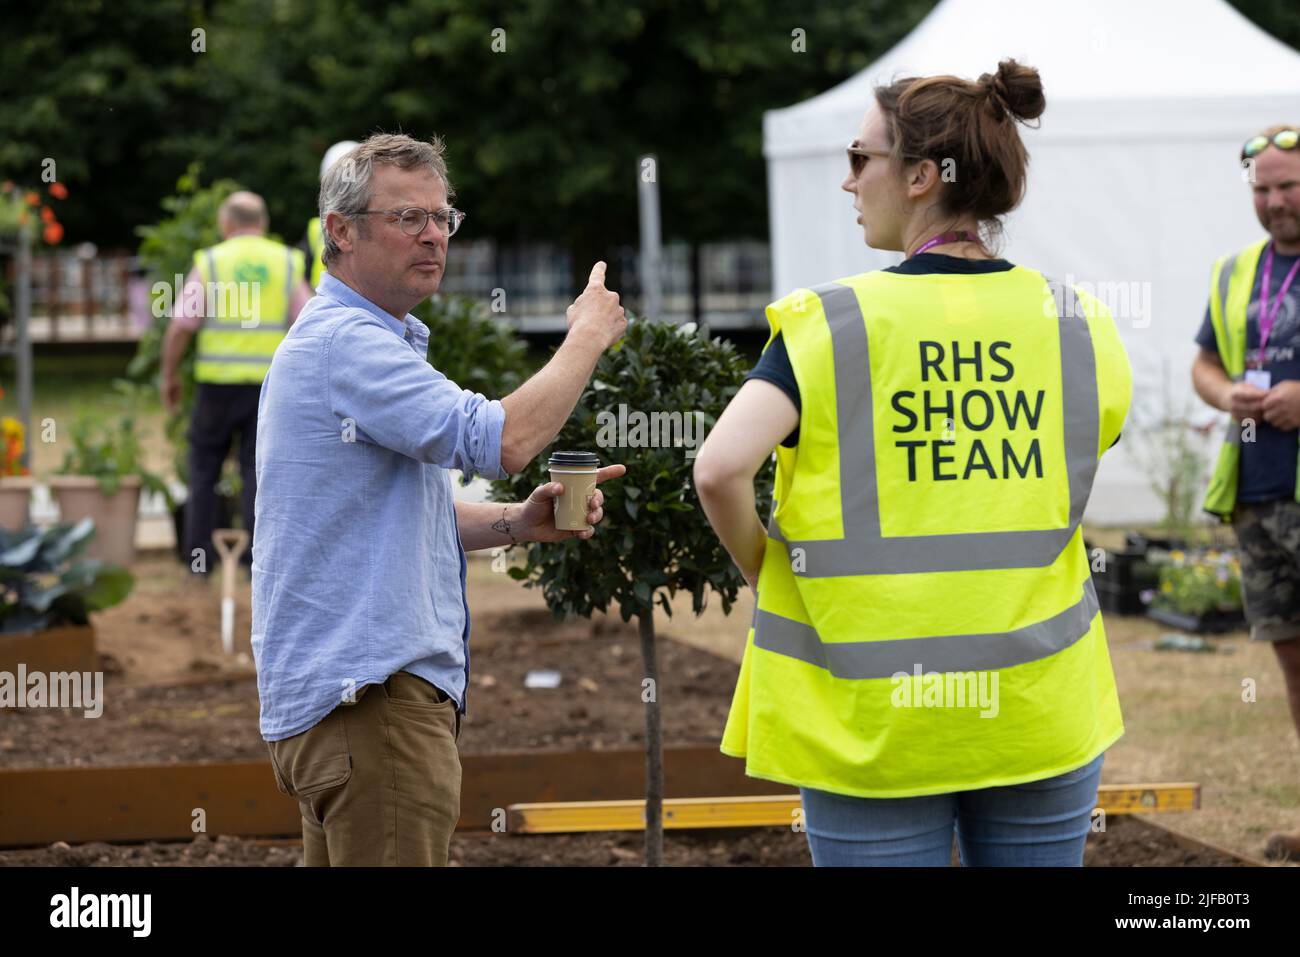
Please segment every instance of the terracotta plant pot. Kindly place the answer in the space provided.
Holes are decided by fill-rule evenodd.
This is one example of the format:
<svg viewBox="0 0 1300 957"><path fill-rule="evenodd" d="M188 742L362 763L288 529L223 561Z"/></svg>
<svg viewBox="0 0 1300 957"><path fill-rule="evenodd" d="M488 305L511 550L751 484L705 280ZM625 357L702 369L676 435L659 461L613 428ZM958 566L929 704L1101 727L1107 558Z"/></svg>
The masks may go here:
<svg viewBox="0 0 1300 957"><path fill-rule="evenodd" d="M30 499L35 480L31 475L26 476L10 476L0 477L0 527L12 531L20 530L30 525Z"/></svg>
<svg viewBox="0 0 1300 957"><path fill-rule="evenodd" d="M95 521L96 533L88 545L84 556L123 566L131 565L135 558L135 538L141 488L139 476L124 477L116 493L107 497L101 491L97 479L87 476L50 476L49 483L51 493L58 503L62 522L76 522L89 516Z"/></svg>
<svg viewBox="0 0 1300 957"><path fill-rule="evenodd" d="M25 665L27 672L93 672L99 667L95 647L95 633L92 625L63 625L53 628L32 632L0 633L0 670L16 676L20 664Z"/></svg>

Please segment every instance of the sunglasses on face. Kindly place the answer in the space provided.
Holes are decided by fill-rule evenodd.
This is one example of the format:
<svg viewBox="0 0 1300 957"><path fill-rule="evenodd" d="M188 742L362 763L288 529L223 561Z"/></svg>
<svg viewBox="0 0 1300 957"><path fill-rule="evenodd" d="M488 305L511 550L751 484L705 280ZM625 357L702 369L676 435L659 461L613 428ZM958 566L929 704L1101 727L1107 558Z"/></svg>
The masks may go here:
<svg viewBox="0 0 1300 957"><path fill-rule="evenodd" d="M889 157L889 152L866 150L851 144L846 149L852 177L856 179L865 167L869 157Z"/></svg>
<svg viewBox="0 0 1300 957"><path fill-rule="evenodd" d="M1242 161L1255 157L1270 145L1282 150L1290 150L1295 149L1300 141L1300 132L1293 128L1279 131L1271 137L1260 135L1251 138L1242 146L1241 157Z"/></svg>

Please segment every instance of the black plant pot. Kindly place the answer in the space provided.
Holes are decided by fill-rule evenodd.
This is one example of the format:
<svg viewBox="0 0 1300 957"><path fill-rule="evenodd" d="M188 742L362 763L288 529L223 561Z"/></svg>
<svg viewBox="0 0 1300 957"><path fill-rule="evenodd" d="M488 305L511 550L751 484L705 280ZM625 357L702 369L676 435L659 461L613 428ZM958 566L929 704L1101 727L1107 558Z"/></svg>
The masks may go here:
<svg viewBox="0 0 1300 957"><path fill-rule="evenodd" d="M1142 592L1156 587L1158 582L1158 570L1146 560L1146 544L1130 534L1128 543L1123 551L1105 551L1104 570L1094 570L1092 574L1100 605L1103 611L1121 615L1143 615L1147 608L1141 598ZM1090 558L1093 550L1089 547L1088 551Z"/></svg>

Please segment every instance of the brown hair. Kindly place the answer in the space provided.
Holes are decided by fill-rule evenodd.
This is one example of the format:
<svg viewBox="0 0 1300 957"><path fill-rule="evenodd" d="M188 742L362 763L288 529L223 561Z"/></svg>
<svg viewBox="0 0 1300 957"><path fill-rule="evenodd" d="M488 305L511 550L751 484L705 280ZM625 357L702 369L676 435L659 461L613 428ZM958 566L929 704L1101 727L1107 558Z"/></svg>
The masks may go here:
<svg viewBox="0 0 1300 957"><path fill-rule="evenodd" d="M1001 235L1000 217L1017 207L1024 195L1028 155L1013 120L1024 122L1038 118L1046 109L1038 70L1010 59L999 62L996 74L983 74L974 82L950 75L903 78L873 91L884 115L894 163L899 167L930 158L944 170L955 167L955 179L944 181L940 207L951 215L971 214L981 222L981 230L991 239Z"/></svg>

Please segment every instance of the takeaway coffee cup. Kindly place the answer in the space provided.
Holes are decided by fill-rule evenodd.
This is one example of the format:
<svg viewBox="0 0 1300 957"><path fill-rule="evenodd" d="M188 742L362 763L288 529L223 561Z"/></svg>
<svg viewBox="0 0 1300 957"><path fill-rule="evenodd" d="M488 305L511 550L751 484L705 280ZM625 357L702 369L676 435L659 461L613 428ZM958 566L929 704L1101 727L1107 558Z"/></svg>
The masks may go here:
<svg viewBox="0 0 1300 957"><path fill-rule="evenodd" d="M584 530L588 528L587 515L596 487L596 476L599 460L596 454L582 451L557 451L550 456L549 465L551 482L560 482L564 487L563 493L555 499L555 523L558 530Z"/></svg>

